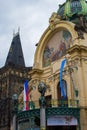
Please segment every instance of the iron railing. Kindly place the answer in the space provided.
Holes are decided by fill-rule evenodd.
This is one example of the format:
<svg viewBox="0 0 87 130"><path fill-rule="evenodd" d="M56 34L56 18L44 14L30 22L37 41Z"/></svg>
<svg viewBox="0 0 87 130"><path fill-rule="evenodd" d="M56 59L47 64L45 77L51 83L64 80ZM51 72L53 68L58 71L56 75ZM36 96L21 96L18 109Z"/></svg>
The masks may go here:
<svg viewBox="0 0 87 130"><path fill-rule="evenodd" d="M62 99L58 100L59 99L54 99L50 100L46 100L46 108L51 107L68 107L75 108L79 107L79 100L74 100L70 99L66 100ZM35 109L40 108L39 103L39 101L29 101L31 102L27 102L28 103L30 111L32 109ZM18 107L18 111L23 111L24 109L24 105L26 102L23 102L19 103Z"/></svg>

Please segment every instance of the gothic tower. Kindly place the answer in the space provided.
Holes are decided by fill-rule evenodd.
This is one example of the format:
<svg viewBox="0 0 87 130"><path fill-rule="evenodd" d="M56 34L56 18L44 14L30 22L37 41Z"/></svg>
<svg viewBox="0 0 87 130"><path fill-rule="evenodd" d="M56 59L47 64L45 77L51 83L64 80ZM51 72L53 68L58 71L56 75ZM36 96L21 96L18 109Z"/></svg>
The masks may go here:
<svg viewBox="0 0 87 130"><path fill-rule="evenodd" d="M19 33L18 33L14 35L11 45L8 55L6 61L5 66L8 65L12 64L12 65L25 67L25 65L23 53L21 45L20 37Z"/></svg>
<svg viewBox="0 0 87 130"><path fill-rule="evenodd" d="M13 40L12 40L11 44L6 61L4 67L0 68L0 130L11 130L12 118L14 113L13 112L13 104L12 97L14 93L15 95L15 93L19 95L23 89L23 84L25 80L30 80L30 75L27 73L33 68L31 67L25 67L25 63L22 49L21 43L20 36L19 32L17 33L13 36Z"/></svg>

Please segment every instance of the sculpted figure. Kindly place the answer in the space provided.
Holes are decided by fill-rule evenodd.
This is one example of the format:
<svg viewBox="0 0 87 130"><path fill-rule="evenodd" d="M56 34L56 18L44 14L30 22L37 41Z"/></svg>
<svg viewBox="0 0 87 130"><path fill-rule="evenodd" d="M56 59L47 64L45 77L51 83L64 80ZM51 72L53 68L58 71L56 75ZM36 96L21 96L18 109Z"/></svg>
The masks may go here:
<svg viewBox="0 0 87 130"><path fill-rule="evenodd" d="M55 25L55 24L59 22L61 18L60 17L56 12L53 12L50 18L49 19L50 29L54 29Z"/></svg>

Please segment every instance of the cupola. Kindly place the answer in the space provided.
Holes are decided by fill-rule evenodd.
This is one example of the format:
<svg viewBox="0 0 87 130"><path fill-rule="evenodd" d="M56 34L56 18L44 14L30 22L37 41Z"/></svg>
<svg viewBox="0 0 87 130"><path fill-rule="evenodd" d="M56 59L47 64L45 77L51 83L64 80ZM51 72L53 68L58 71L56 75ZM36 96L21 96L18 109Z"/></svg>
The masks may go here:
<svg viewBox="0 0 87 130"><path fill-rule="evenodd" d="M76 18L82 15L87 19L87 1L83 0L66 0L66 2L61 5L59 5L59 10L58 8L57 14L61 16L61 19L66 20L72 21L73 22L77 22L74 20L78 19Z"/></svg>

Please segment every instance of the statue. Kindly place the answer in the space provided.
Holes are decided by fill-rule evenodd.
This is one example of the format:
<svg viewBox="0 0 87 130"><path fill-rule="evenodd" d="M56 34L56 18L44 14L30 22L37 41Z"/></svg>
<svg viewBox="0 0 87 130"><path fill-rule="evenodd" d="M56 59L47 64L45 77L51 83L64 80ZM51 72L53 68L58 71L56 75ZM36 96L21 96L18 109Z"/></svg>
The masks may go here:
<svg viewBox="0 0 87 130"><path fill-rule="evenodd" d="M46 87L45 83L41 81L38 86L38 90L41 94L41 96L44 96L46 91Z"/></svg>
<svg viewBox="0 0 87 130"><path fill-rule="evenodd" d="M75 29L78 33L78 37L82 39L84 39L83 33L87 33L87 21L85 17L86 16L80 15L78 18L78 22L75 26Z"/></svg>
<svg viewBox="0 0 87 130"><path fill-rule="evenodd" d="M46 87L45 83L41 81L38 86L38 90L41 94L41 97L39 99L39 103L40 107L45 107L46 105L46 103L45 96L44 96L46 91Z"/></svg>

